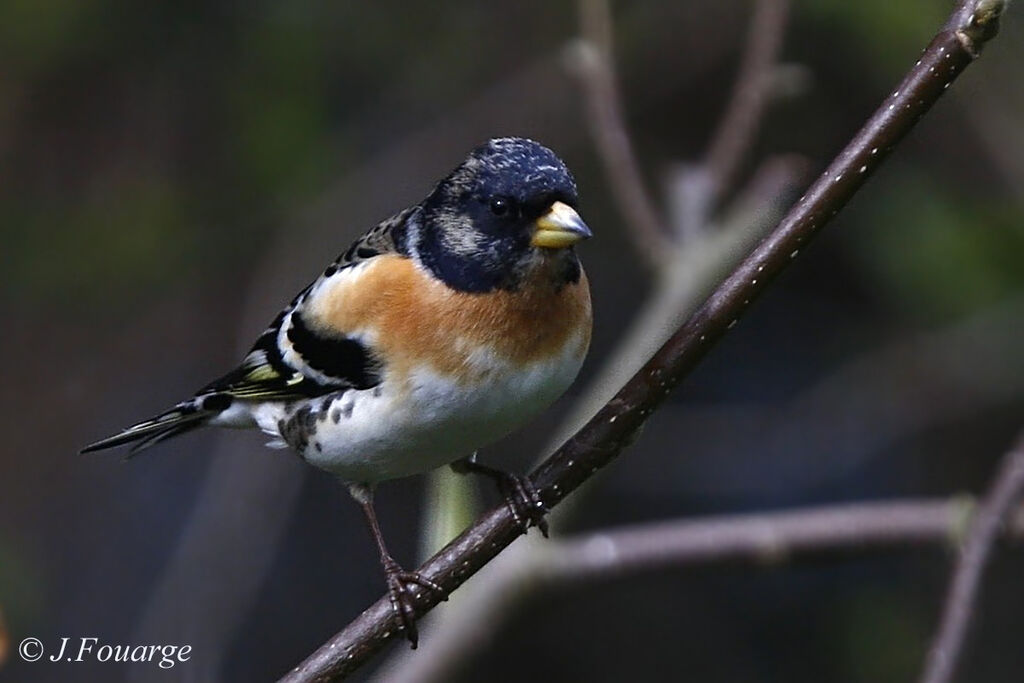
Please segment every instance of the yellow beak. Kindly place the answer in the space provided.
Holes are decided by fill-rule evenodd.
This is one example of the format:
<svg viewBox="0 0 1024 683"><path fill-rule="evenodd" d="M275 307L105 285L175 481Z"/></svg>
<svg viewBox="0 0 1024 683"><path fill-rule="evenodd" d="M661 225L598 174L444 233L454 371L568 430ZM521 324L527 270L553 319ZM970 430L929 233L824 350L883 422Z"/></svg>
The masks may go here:
<svg viewBox="0 0 1024 683"><path fill-rule="evenodd" d="M582 240L592 236L591 231L572 207L560 201L555 201L545 213L536 220L534 233L531 240L532 246L554 249L566 248Z"/></svg>

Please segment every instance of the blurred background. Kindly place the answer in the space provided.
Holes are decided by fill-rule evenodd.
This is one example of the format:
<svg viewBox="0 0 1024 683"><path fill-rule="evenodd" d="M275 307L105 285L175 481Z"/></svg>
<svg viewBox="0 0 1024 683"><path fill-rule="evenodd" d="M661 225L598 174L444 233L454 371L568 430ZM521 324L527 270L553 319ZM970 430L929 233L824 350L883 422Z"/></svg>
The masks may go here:
<svg viewBox="0 0 1024 683"><path fill-rule="evenodd" d="M577 387L533 426L480 453L483 460L525 470L545 450L661 282L634 247L590 135L579 75L579 19L573 2L280 3L0 0L0 358L4 358L0 407L0 611L11 640L93 636L107 643L192 644L192 660L167 672L140 665L25 663L9 650L0 680L272 680L287 671L383 593L381 569L360 512L333 480L251 433L201 432L165 444L128 463L115 452L78 457L81 446L168 406L233 366L282 305L365 228L420 198L476 144L494 135L530 135L556 150L577 174L584 216L597 237L581 247L596 303L594 345ZM1000 35L855 198L652 419L636 444L592 483L558 535L676 517L785 509L802 505L981 492L1024 421L1024 171L1023 8L1011 6ZM937 546L883 552L820 554L774 565L679 568L524 595L444 680L551 680L894 681L915 678L938 617L950 568L951 549ZM773 89L758 136L739 167L731 201L770 158L799 159L806 182L829 161L916 59L950 9L947 2L805 0L793 3ZM613 5L616 65L626 117L645 179L666 215L677 203L671 178L702 158L725 108L747 39L752 3L730 0L673 3L644 0ZM1011 681L1023 670L1024 552L1011 544L994 559L961 674L969 681ZM423 555L423 522L438 508L419 477L382 486L377 505L393 552L407 566ZM416 656L430 656L429 629ZM387 654L356 677L367 680Z"/></svg>

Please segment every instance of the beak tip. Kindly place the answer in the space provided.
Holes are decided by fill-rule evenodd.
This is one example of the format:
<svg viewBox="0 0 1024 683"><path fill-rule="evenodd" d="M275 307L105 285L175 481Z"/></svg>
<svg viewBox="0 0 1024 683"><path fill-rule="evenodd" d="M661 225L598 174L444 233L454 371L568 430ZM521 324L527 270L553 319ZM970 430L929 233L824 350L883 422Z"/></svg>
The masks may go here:
<svg viewBox="0 0 1024 683"><path fill-rule="evenodd" d="M578 242L593 236L592 231L573 208L561 202L555 202L546 213L537 222L533 242L534 246L550 248L563 248L571 246Z"/></svg>

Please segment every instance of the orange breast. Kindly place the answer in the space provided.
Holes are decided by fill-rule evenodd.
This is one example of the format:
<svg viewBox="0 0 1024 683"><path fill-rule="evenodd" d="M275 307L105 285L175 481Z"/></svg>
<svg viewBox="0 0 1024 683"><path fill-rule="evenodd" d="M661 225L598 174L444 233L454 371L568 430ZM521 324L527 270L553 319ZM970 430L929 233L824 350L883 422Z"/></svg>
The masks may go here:
<svg viewBox="0 0 1024 683"><path fill-rule="evenodd" d="M484 351L517 365L550 358L566 351L568 343L576 346L570 352L581 358L589 346L591 327L590 289L584 273L577 282L555 290L545 272L529 279L515 292L500 291L478 294L453 291L416 266L413 261L394 255L384 255L374 259L355 277L342 278L310 303L314 321L332 330L367 335L374 351L385 363L386 371L404 374L413 367L426 364L438 371L468 381L481 371L472 358Z"/></svg>

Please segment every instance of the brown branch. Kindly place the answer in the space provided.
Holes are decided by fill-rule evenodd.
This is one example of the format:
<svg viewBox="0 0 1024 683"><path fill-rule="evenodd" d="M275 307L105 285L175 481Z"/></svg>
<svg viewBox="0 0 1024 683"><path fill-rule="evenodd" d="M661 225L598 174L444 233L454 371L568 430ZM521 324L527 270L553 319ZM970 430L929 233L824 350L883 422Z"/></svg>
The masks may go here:
<svg viewBox="0 0 1024 683"><path fill-rule="evenodd" d="M810 176L806 159L791 155L768 158L713 229L694 238L685 249L677 249L665 262L665 266L647 299L639 308L629 326L621 335L620 340L582 391L560 426L553 431L547 447L541 453L546 455L563 443L587 422L672 334L691 312L702 302L703 298L781 218ZM552 528L558 529L559 514L552 521Z"/></svg>
<svg viewBox="0 0 1024 683"><path fill-rule="evenodd" d="M939 98L944 90L976 56L981 44L992 32L960 3L952 17L966 17L961 23L950 22L936 35L909 73L775 230L768 236L597 415L530 475L547 507L555 506L630 444L649 415L725 333L830 218L840 211L891 150ZM388 597L382 598L282 679L290 682L336 680L354 671L393 638L398 630ZM505 505L492 509L419 569L424 575L452 592L520 535L518 526ZM421 615L435 606L440 598L433 593L417 595L416 610Z"/></svg>
<svg viewBox="0 0 1024 683"><path fill-rule="evenodd" d="M569 413L539 453L545 457L577 431L619 389L668 338L710 290L779 221L809 177L809 162L793 154L768 158L760 167L726 212L717 219L714 229L703 230L683 248L664 251L650 296L595 377L582 391ZM514 567L530 564L530 555L550 550L544 543L524 542L506 553L502 568L513 567L512 571L493 571L457 594L458 609L450 609L426 627L431 643L430 652L395 651L376 676L376 680L444 680L445 661L467 646L467 635L472 633L477 640L492 629L508 606L494 594L505 594L505 581L517 575ZM424 519L423 546L427 551L424 560L470 524L469 505L465 504L468 482L454 480L446 467L431 474L427 490L445 502L429 505ZM587 33L611 60L611 27L609 13L603 12L604 19ZM578 495L548 516L550 528L557 530L582 502ZM430 673L441 668L442 672L431 679ZM706 47L698 52L708 55Z"/></svg>
<svg viewBox="0 0 1024 683"><path fill-rule="evenodd" d="M997 539L1012 514L1014 507L1024 492L1024 434L1014 448L1004 459L990 489L973 519L950 586L940 625L927 658L924 672L921 679L922 683L948 683L953 677L970 624L980 587L981 579Z"/></svg>
<svg viewBox="0 0 1024 683"><path fill-rule="evenodd" d="M503 626L542 592L582 581L598 581L642 572L725 563L740 563L774 567L807 555L834 552L873 552L931 546L951 546L960 542L974 507L974 500L965 496L945 499L915 499L830 505L774 512L662 521L583 534L563 539L539 540L530 544L531 553L510 553L494 570L500 577L500 590L490 590L485 607L457 603L460 613L451 619L442 642L433 641L426 652L403 650L395 661L374 673L372 680L390 683L432 683L457 679L468 647L474 651L486 647ZM1008 523L1007 534L1017 542L1024 541L1024 507Z"/></svg>
<svg viewBox="0 0 1024 683"><path fill-rule="evenodd" d="M772 74L782 43L789 12L789 0L757 0L750 23L746 49L729 102L712 138L704 161L710 185L707 205L710 209L732 184L745 155L753 143L765 106Z"/></svg>
<svg viewBox="0 0 1024 683"><path fill-rule="evenodd" d="M643 364L672 333L705 295L780 219L807 179L807 161L794 155L768 158L721 219L722 225L699 236L691 245L674 253L644 305L589 384L585 386L541 453L548 454L574 434ZM395 649L370 680L412 683L429 683L448 680L467 648L482 646L520 602L527 601L541 584L530 579L528 571L538 565L536 555L558 554L560 546L532 536L510 547L487 572L459 590L451 607L433 618L424 631L431 644L427 651ZM557 507L548 522L556 534L586 498L577 494ZM444 509L459 508L459 496L446 489ZM468 519L443 540L450 540L473 520ZM432 474L431 481L446 477L447 467ZM435 542L431 552L444 545ZM435 527L429 535L436 539Z"/></svg>
<svg viewBox="0 0 1024 683"><path fill-rule="evenodd" d="M634 242L641 254L655 267L661 265L666 248L670 245L667 231L653 200L645 187L635 152L625 124L612 56L612 20L607 0L579 0L580 29L582 38L574 63L585 93L588 123L609 183L612 196L627 226L631 229Z"/></svg>
<svg viewBox="0 0 1024 683"><path fill-rule="evenodd" d="M589 580L598 581L640 572L735 562L773 567L809 554L829 552L870 552L919 546L954 545L960 541L974 506L973 500L964 496L945 499L920 499L829 505L776 512L706 517L702 519L669 520L600 531L562 539L538 540L530 545L531 553L515 552L488 577L492 582L500 577L500 590L489 591L486 606L458 604L459 614L440 643L433 641L431 648L423 652L403 651L395 662L375 673L372 680L393 683L431 683L454 679L465 660L465 647L484 648L497 631L542 590L556 590L563 584ZM1010 521L1007 531L1015 541L1024 541L1024 507Z"/></svg>

